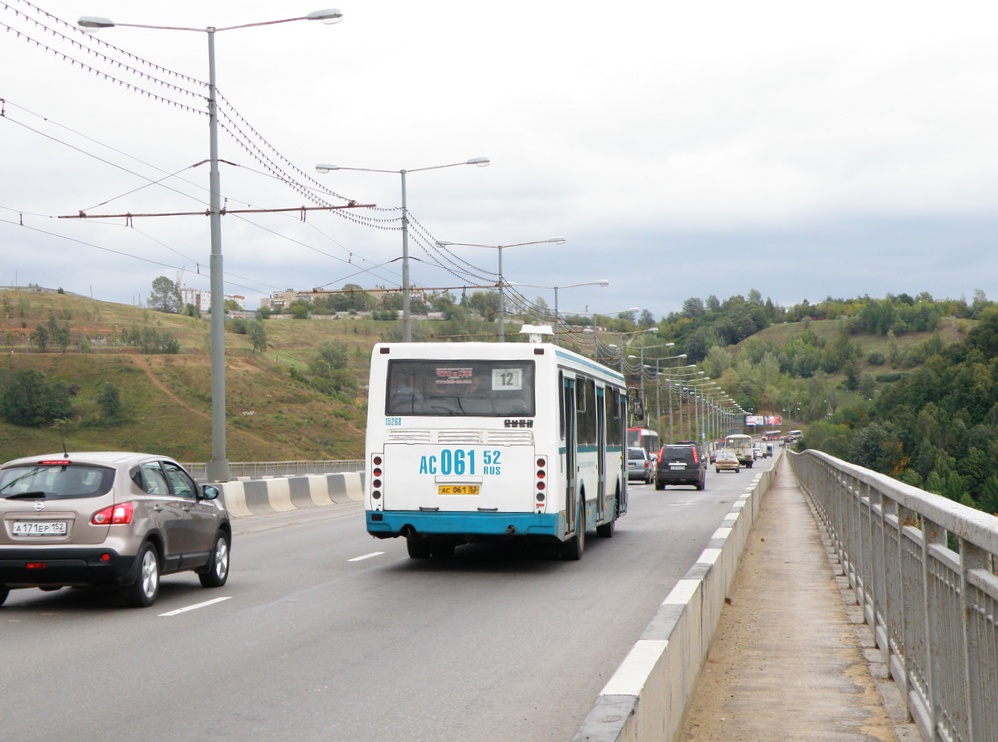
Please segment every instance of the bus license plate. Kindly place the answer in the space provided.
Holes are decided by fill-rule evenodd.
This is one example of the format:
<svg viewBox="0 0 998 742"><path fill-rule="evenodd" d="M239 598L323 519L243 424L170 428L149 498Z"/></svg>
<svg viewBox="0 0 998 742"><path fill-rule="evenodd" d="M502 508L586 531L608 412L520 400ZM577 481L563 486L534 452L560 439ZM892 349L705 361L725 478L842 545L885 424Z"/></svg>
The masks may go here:
<svg viewBox="0 0 998 742"><path fill-rule="evenodd" d="M16 536L38 536L67 535L67 521L14 521L12 524L12 533Z"/></svg>
<svg viewBox="0 0 998 742"><path fill-rule="evenodd" d="M471 495L475 496L479 495L480 487L479 485L438 485L438 495Z"/></svg>

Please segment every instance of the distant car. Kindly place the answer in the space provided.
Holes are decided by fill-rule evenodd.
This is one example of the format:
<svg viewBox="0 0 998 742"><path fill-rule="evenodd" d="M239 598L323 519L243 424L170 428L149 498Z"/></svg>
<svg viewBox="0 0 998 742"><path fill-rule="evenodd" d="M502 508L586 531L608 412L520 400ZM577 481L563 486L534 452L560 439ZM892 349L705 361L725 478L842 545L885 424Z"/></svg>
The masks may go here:
<svg viewBox="0 0 998 742"><path fill-rule="evenodd" d="M648 484L654 482L654 469L651 458L643 448L637 447L628 447L628 453L627 472L629 481L637 479L641 480Z"/></svg>
<svg viewBox="0 0 998 742"><path fill-rule="evenodd" d="M228 514L216 486L198 484L180 464L170 458L148 454L115 452L111 453L59 453L15 459L0 468L0 606L12 589L35 587L48 591L68 586L78 587L117 586L128 604L139 607L150 606L158 596L161 575L183 571L196 571L203 587L220 587L226 583L229 572L232 531Z"/></svg>
<svg viewBox="0 0 998 742"><path fill-rule="evenodd" d="M690 442L664 445L659 451L655 477L655 484L656 490L664 490L667 485L693 485L698 490L704 490L707 465L707 460L699 446L694 443Z"/></svg>
<svg viewBox="0 0 998 742"><path fill-rule="evenodd" d="M741 465L735 452L729 449L723 449L718 452L714 462L716 472L719 473L723 470L726 471L733 471L736 473L740 472Z"/></svg>
<svg viewBox="0 0 998 742"><path fill-rule="evenodd" d="M773 445L770 443L765 445L765 455L768 457L772 457L774 454L774 450Z"/></svg>

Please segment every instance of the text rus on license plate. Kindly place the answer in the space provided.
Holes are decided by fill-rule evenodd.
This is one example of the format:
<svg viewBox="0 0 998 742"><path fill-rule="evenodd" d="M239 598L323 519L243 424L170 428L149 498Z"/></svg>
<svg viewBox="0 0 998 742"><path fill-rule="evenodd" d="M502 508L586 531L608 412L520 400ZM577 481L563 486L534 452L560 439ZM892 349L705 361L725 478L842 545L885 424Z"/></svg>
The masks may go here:
<svg viewBox="0 0 998 742"><path fill-rule="evenodd" d="M479 495L480 487L479 485L438 485L438 495Z"/></svg>
<svg viewBox="0 0 998 742"><path fill-rule="evenodd" d="M12 534L17 535L32 536L65 535L67 532L67 521L15 521L12 525Z"/></svg>

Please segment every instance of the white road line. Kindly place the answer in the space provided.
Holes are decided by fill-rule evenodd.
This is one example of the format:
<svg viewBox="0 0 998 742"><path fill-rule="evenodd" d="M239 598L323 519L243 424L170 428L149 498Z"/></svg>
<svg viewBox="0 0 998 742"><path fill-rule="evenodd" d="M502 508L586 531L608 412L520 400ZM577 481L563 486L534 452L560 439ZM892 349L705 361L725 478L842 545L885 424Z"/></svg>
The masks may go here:
<svg viewBox="0 0 998 742"><path fill-rule="evenodd" d="M172 611L160 614L158 615L161 617L170 617L194 610L210 606L217 603L230 599L230 597L221 597L212 600L197 604L192 605Z"/></svg>
<svg viewBox="0 0 998 742"><path fill-rule="evenodd" d="M385 552L380 551L378 552L374 552L353 558L348 560L348 562L357 562L361 561L384 554Z"/></svg>

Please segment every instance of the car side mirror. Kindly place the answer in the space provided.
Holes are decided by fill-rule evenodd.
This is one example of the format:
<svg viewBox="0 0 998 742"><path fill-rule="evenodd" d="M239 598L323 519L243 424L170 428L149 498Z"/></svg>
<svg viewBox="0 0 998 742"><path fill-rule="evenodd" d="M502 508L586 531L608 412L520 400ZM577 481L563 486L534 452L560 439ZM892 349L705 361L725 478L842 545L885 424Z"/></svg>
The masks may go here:
<svg viewBox="0 0 998 742"><path fill-rule="evenodd" d="M202 498L206 500L213 500L218 498L220 493L219 489L215 485L207 484L202 487Z"/></svg>

